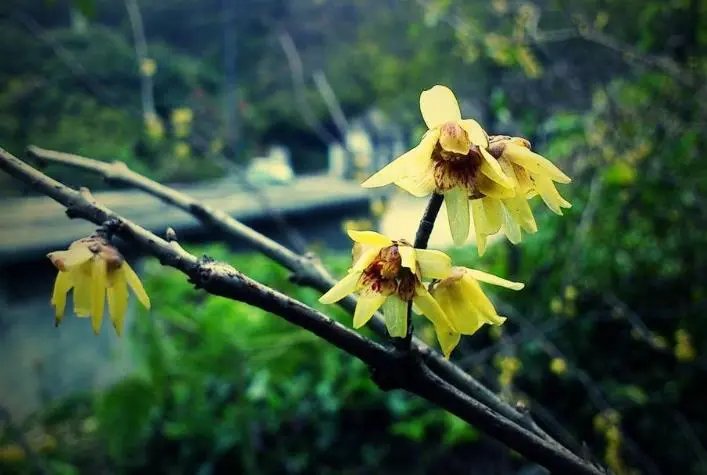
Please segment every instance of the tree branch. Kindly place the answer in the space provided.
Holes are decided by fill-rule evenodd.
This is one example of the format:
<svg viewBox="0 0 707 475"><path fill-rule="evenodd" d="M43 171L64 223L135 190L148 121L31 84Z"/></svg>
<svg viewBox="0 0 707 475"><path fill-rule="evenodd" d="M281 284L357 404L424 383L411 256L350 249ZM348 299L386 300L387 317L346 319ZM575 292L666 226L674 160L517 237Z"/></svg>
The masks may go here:
<svg viewBox="0 0 707 475"><path fill-rule="evenodd" d="M157 258L162 264L180 270L198 287L210 293L253 305L275 314L310 331L366 363L372 368L374 380L384 389L405 389L434 403L476 426L531 460L559 473L598 475L604 472L552 442L545 440L499 415L442 379L414 358L409 358L366 338L315 310L294 299L254 281L231 266L208 258L198 259L174 242L170 243L97 203L87 189L74 190L36 170L0 148L0 168L19 180L33 187L67 207L67 215L71 218L82 218L100 226L110 222L115 234ZM385 386L380 385L381 380L389 384ZM382 379L375 374L383 374Z"/></svg>
<svg viewBox="0 0 707 475"><path fill-rule="evenodd" d="M214 209L186 194L149 179L131 170L121 162L108 163L76 155L43 149L35 146L29 146L28 153L42 162L56 163L96 173L104 177L107 181L127 185L146 192L169 204L188 212L204 224L243 241L293 272L292 280L322 292L327 291L337 282L314 255L298 255L286 247L248 227L222 211ZM412 349L419 354L424 363L441 377L471 397L477 399L499 414L550 441L557 443L528 417L515 410L473 377L413 336L412 341ZM378 313L369 324L376 333L384 337L387 333L383 319ZM351 295L339 301L341 306L350 312L355 310L357 299ZM420 235L419 242L427 232L427 242L431 228ZM436 206L441 206L441 200Z"/></svg>

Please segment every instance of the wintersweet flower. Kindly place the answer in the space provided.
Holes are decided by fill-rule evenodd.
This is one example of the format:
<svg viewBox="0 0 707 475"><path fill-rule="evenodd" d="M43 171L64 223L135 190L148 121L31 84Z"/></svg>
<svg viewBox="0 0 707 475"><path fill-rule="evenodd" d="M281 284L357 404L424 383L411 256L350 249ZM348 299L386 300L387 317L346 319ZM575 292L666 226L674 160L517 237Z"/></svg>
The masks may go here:
<svg viewBox="0 0 707 475"><path fill-rule="evenodd" d="M80 317L90 317L94 333L98 334L101 327L107 294L109 314L117 335L122 333L128 302L128 285L145 308L150 309L150 301L137 275L124 259L117 249L101 236L94 235L71 243L69 250L52 252L47 255L59 272L55 281L51 302L56 312L55 325L59 325L64 317L67 294L73 288L74 313Z"/></svg>
<svg viewBox="0 0 707 475"><path fill-rule="evenodd" d="M513 182L515 196L507 197L497 196L504 190L499 187L486 198L482 199L480 203L472 205L477 236L477 242L483 242L479 247L485 246L485 236L498 232L502 228L509 240L515 244L521 241L521 228L529 233L535 233L538 229L527 199L539 194L547 206L558 215L562 215L562 208L570 208L571 204L561 197L555 186L554 182L566 184L571 182L570 178L551 162L542 156L532 151L528 140L519 137L501 136L490 136L489 141L489 151L493 157L497 159L506 176Z"/></svg>
<svg viewBox="0 0 707 475"><path fill-rule="evenodd" d="M376 232L348 230L348 234L355 243L353 249L353 263L346 276L319 299L321 303L332 304L352 293L357 292L359 296L353 319L353 328L359 328L366 324L378 309L382 307L388 333L394 337L405 337L407 329L407 311L409 302L413 302L421 314L449 328L456 329L422 283L423 279L442 279L448 276L452 269L450 257L440 251L416 249L404 240L395 241Z"/></svg>
<svg viewBox="0 0 707 475"><path fill-rule="evenodd" d="M470 227L470 208L469 199L493 196L498 198L514 196L513 183L505 174L498 162L487 150L489 143L487 134L475 120L462 118L458 103L452 91L445 86L437 85L423 92L420 97L420 109L428 130L418 145L377 172L361 185L365 187L378 187L393 183L416 196L425 196L435 192L444 195L451 234L455 243L460 244L467 239Z"/></svg>
<svg viewBox="0 0 707 475"><path fill-rule="evenodd" d="M434 322L437 335L440 345L445 357L449 358L452 351L459 343L461 335L472 335L485 324L500 325L507 319L498 315L493 304L481 289L479 282L483 282L516 290L521 290L525 284L510 281L482 271L461 267L454 267L450 275L446 278L432 285L430 292L454 327L445 326L443 321Z"/></svg>

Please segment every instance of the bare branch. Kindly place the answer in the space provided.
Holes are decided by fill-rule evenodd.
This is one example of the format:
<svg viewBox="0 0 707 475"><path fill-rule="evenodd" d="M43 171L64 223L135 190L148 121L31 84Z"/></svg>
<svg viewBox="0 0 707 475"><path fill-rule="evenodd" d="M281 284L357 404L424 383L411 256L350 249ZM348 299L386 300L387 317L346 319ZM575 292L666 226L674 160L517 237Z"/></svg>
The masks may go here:
<svg viewBox="0 0 707 475"><path fill-rule="evenodd" d="M275 314L310 331L366 363L371 367L374 381L383 389L405 389L434 403L481 429L526 457L557 473L572 473L594 475L603 474L603 470L581 459L557 444L544 439L499 415L442 379L409 353L402 354L372 341L298 301L256 282L229 265L206 258L199 259L174 243L170 243L97 203L86 189L76 191L45 175L0 148L0 167L15 178L33 187L67 207L67 215L72 218L81 218L99 225L110 223L115 234L157 258L162 264L180 270L198 287L210 293L253 305Z"/></svg>

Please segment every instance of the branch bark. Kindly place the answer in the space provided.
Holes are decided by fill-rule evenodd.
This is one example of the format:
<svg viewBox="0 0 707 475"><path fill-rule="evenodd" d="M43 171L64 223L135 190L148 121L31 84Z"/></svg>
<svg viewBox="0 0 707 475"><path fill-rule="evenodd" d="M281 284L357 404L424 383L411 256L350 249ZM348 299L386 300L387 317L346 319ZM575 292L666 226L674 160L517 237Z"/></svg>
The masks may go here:
<svg viewBox="0 0 707 475"><path fill-rule="evenodd" d="M382 389L404 389L438 405L479 428L529 459L559 473L571 473L597 475L604 473L601 469L585 461L554 443L544 439L501 416L453 386L413 358L372 341L298 301L256 282L229 265L206 258L199 259L174 242L170 243L96 202L87 189L75 190L43 174L0 148L0 167L12 176L45 194L66 207L69 218L82 218L102 227L109 223L115 234L158 259L164 265L180 270L198 287L210 293L253 305L275 314L310 331L371 366L374 379Z"/></svg>

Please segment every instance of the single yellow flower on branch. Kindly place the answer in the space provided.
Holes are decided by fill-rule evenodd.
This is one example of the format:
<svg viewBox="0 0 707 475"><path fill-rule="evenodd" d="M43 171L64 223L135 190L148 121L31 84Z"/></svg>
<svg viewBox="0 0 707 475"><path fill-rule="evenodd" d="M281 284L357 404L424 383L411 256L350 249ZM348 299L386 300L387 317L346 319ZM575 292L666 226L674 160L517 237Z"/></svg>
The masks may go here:
<svg viewBox="0 0 707 475"><path fill-rule="evenodd" d="M80 317L90 317L94 333L98 334L101 327L107 294L109 314L117 335L122 333L128 302L128 288L129 286L146 309L150 309L150 301L137 275L124 259L120 252L104 238L98 235L94 235L76 241L70 245L69 250L52 252L47 255L59 272L55 281L51 302L56 312L55 324L59 326L64 316L67 296L69 291L73 290L74 313Z"/></svg>
<svg viewBox="0 0 707 475"><path fill-rule="evenodd" d="M359 293L359 299L354 313L353 326L359 328L366 324L378 309L382 308L388 333L393 337L405 337L407 329L407 309L410 302L414 303L419 312L436 324L443 324L455 330L454 324L450 321L422 283L423 279L441 279L447 277L451 271L451 259L441 251L416 249L404 240L395 241L376 232L348 230L348 234L355 243L353 249L353 264L346 276L319 299L321 303L332 304L352 293Z"/></svg>
<svg viewBox="0 0 707 475"><path fill-rule="evenodd" d="M431 286L430 293L438 303L453 326L445 327L443 322L435 322L435 327L443 353L448 358L454 348L458 345L461 335L473 335L485 324L497 326L503 324L507 318L498 315L493 304L483 291L479 282L487 283L515 290L522 290L524 284L507 280L479 270L455 266L449 276Z"/></svg>

